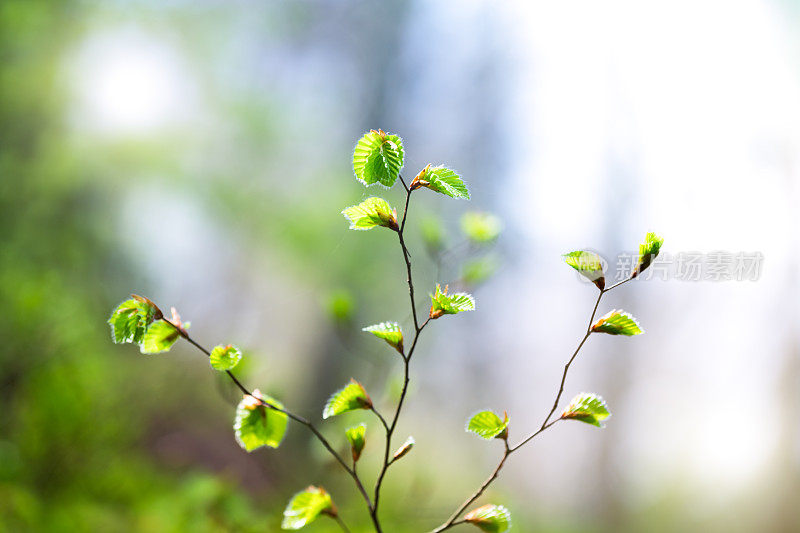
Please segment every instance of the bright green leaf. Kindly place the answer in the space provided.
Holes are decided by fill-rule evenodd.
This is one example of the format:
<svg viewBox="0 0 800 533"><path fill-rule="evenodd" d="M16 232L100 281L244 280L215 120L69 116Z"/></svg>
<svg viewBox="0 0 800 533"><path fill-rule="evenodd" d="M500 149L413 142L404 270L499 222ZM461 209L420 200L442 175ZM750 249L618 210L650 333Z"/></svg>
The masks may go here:
<svg viewBox="0 0 800 533"><path fill-rule="evenodd" d="M347 412L359 409L372 409L372 401L361 384L351 379L350 383L342 389L333 394L329 399L324 408L323 415L324 419Z"/></svg>
<svg viewBox="0 0 800 533"><path fill-rule="evenodd" d="M602 291L605 287L605 281L603 269L602 260L598 254L587 251L573 251L562 256L567 264L576 270L582 275L591 281Z"/></svg>
<svg viewBox="0 0 800 533"><path fill-rule="evenodd" d="M133 298L122 302L112 313L107 323L111 326L112 338L115 343L132 343L139 344L143 342L147 328L154 319L157 313L160 313L157 308L148 300L138 297L142 299Z"/></svg>
<svg viewBox="0 0 800 533"><path fill-rule="evenodd" d="M257 388L251 396L245 396L237 407L234 426L236 440L242 448L249 452L263 446L278 448L286 432L288 422L288 418L286 414L263 405L260 400L283 410L283 405L269 396L262 395Z"/></svg>
<svg viewBox="0 0 800 533"><path fill-rule="evenodd" d="M403 335L400 326L395 322L384 322L363 328L362 331L368 332L384 340L391 346L395 348L399 353L403 354Z"/></svg>
<svg viewBox="0 0 800 533"><path fill-rule="evenodd" d="M365 439L366 425L362 423L358 426L352 427L346 430L346 437L351 446L353 461L358 461L365 445Z"/></svg>
<svg viewBox="0 0 800 533"><path fill-rule="evenodd" d="M353 167L356 178L367 186L377 183L390 187L394 184L403 166L404 156L402 139L396 135L386 133L381 130L371 130L358 141L354 150L353 159Z"/></svg>
<svg viewBox="0 0 800 533"><path fill-rule="evenodd" d="M639 245L639 259L636 267L631 277L634 278L650 266L652 262L657 256L663 243L663 239L654 233L650 232L646 234L645 241Z"/></svg>
<svg viewBox="0 0 800 533"><path fill-rule="evenodd" d="M447 293L447 285L443 291L438 283L434 294L430 295L432 303L429 315L432 319L438 318L445 314L455 314L465 311L471 311L475 309L475 303L474 299L470 294L464 293L456 293L449 295Z"/></svg>
<svg viewBox="0 0 800 533"><path fill-rule="evenodd" d="M496 272L498 265L498 261L496 257L490 255L482 257L475 258L468 261L463 265L462 270L461 278L464 283L470 286L476 286L486 281Z"/></svg>
<svg viewBox="0 0 800 533"><path fill-rule="evenodd" d="M474 509L464 516L465 521L476 526L484 532L493 533L503 533L509 530L512 522L510 512L503 506L492 505L490 504Z"/></svg>
<svg viewBox="0 0 800 533"><path fill-rule="evenodd" d="M290 501L283 513L282 529L289 530L297 530L312 522L322 513L328 514L331 516L336 516L337 512L330 496L325 490L319 487L310 486L304 490L295 494Z"/></svg>
<svg viewBox="0 0 800 533"><path fill-rule="evenodd" d="M360 230L368 230L378 226L386 227L396 231L400 228L398 227L396 211L384 200L378 197L370 197L357 205L346 208L341 213L349 220L350 224L349 229Z"/></svg>
<svg viewBox="0 0 800 533"><path fill-rule="evenodd" d="M630 336L642 334L643 332L635 318L629 314L621 310L612 310L601 318L592 326L591 331L616 335L621 335Z"/></svg>
<svg viewBox="0 0 800 533"><path fill-rule="evenodd" d="M415 440L413 436L409 436L400 448L394 453L392 461L398 460L407 454L412 449L415 444Z"/></svg>
<svg viewBox="0 0 800 533"><path fill-rule="evenodd" d="M488 440L495 438L503 438L507 435L507 431L509 420L507 415L502 419L493 412L488 410L479 412L471 417L467 425L466 430L472 432L481 437Z"/></svg>
<svg viewBox="0 0 800 533"><path fill-rule="evenodd" d="M499 218L491 214L478 212L466 212L461 219L461 228L465 235L472 241L479 244L490 242L496 239L502 230L502 224Z"/></svg>
<svg viewBox="0 0 800 533"><path fill-rule="evenodd" d="M433 168L429 163L415 178L409 187L413 190L420 187L426 187L436 192L455 198L469 199L470 197L468 189L460 176L455 171L440 165Z"/></svg>
<svg viewBox="0 0 800 533"><path fill-rule="evenodd" d="M238 347L228 344L227 346L219 345L212 350L209 360L212 367L219 371L224 371L231 370L238 365L242 358L242 354Z"/></svg>
<svg viewBox="0 0 800 533"><path fill-rule="evenodd" d="M573 398L571 402L561 415L561 419L571 419L576 420L599 427L603 427L602 421L609 417L610 414L604 401L600 396L589 393L581 393Z"/></svg>
<svg viewBox="0 0 800 533"><path fill-rule="evenodd" d="M162 319L152 323L147 329L140 347L142 353L147 354L155 354L168 351L180 336L179 331Z"/></svg>

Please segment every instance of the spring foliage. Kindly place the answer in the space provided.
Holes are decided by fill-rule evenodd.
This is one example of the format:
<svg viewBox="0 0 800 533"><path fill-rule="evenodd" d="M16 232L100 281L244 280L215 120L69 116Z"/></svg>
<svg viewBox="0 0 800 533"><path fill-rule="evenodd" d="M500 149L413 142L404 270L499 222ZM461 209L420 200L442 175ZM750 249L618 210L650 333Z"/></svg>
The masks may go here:
<svg viewBox="0 0 800 533"><path fill-rule="evenodd" d="M346 429L342 439L349 444L353 468L347 465L309 421L291 413L277 400L254 389L250 394L232 373L242 359L242 350L231 344L219 344L208 353L210 365L216 370L227 373L245 394L236 407L233 427L235 440L248 453L263 447L278 448L286 435L289 418L308 426L361 486L354 469L365 448L367 427L364 423ZM470 199L470 193L461 176L444 165L426 165L407 186L401 177L405 154L402 140L398 135L371 129L356 142L352 160L355 179L367 187L378 184L388 188L401 180L406 193L406 210L413 191L426 189L456 199ZM183 324L174 308L168 321L152 300L133 294L113 310L108 320L114 342L137 344L143 354L167 353L181 336L199 347L187 334L189 323ZM396 321L384 321L362 329L384 341L401 355L407 366L416 345L417 336L430 320L475 310L475 299L467 292L450 292L437 283L430 297L429 318L420 326L414 309L414 335L409 354L405 352L403 331ZM390 427L378 411L363 385L354 379L330 396L322 412L323 420L357 410L373 410L387 431L384 466L375 488L376 500L386 468L409 453L416 442L411 436L389 457L391 438L397 416ZM403 239L406 211L399 221L397 211L383 198L373 196L341 211L353 230L367 230L377 227L386 227L399 234L405 260L410 261ZM294 495L283 512L282 529L301 529L323 514L341 520L330 495L325 489L312 485ZM436 531L441 531L463 522L489 533L503 533L511 527L511 514L505 506L492 504L480 506L466 513L460 521L455 521L474 498ZM557 420L576 420L599 427L611 415L604 400L596 394L582 393L573 398ZM503 225L495 215L473 211L461 216L461 230L473 247L485 246L498 238ZM509 446L509 416L486 410L475 413L467 421L466 430L486 440L503 439L507 457L515 448ZM615 286L607 289L602 259L594 251L578 250L563 255L564 261L581 275L594 283L602 295ZM627 336L639 335L643 331L634 317L620 310L612 310L592 323L587 332ZM639 259L629 278L617 285L634 279L651 264L660 251L664 239L648 232L639 248ZM465 266L461 282L478 284L492 274L496 265L492 256L484 256ZM427 218L422 228L425 243L429 253L438 254L444 250L444 232L436 218ZM563 391L563 381L551 413L541 428L522 442L520 446L554 423L549 423ZM367 497L375 530L381 530L376 513ZM409 286L413 298L409 263Z"/></svg>

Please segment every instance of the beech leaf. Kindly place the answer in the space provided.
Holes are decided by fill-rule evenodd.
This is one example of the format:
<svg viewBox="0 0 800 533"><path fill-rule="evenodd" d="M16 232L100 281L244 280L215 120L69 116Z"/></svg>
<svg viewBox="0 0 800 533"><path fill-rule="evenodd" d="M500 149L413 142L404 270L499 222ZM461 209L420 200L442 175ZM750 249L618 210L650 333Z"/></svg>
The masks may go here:
<svg viewBox="0 0 800 533"><path fill-rule="evenodd" d="M396 349L399 353L403 354L403 335L400 326L395 322L384 322L363 328L362 331L368 332L383 340Z"/></svg>
<svg viewBox="0 0 800 533"><path fill-rule="evenodd" d="M356 178L362 183L367 186L377 183L390 188L395 182L403 166L404 158L403 141L399 136L387 133L382 130L371 130L360 138L355 147L353 157L353 168Z"/></svg>
<svg viewBox="0 0 800 533"><path fill-rule="evenodd" d="M346 430L346 437L351 446L352 457L354 462L358 461L365 446L365 439L366 425L362 423L358 426L352 427Z"/></svg>
<svg viewBox="0 0 800 533"><path fill-rule="evenodd" d="M382 227L386 227L396 231L399 229L396 211L384 199L377 197L370 197L359 204L344 209L341 213L349 220L350 224L349 229L358 230L368 230L378 226Z"/></svg>
<svg viewBox="0 0 800 533"><path fill-rule="evenodd" d="M475 309L475 300L470 294L462 292L451 294L447 294L448 289L447 285L443 291L438 283L434 293L430 295L432 303L429 314L430 318L435 319L440 317L445 314L455 314L466 311L471 311Z"/></svg>
<svg viewBox="0 0 800 533"><path fill-rule="evenodd" d="M245 396L238 404L235 417L234 428L236 440L242 448L249 452L263 446L277 448L285 435L288 423L288 416L282 412L269 408L262 404L261 400L282 410L283 405L276 400L260 393L259 389L255 389L251 396Z"/></svg>
<svg viewBox="0 0 800 533"><path fill-rule="evenodd" d="M592 282L602 291L605 287L605 282L602 261L599 255L593 252L585 251L573 251L562 256L566 263Z"/></svg>
<svg viewBox="0 0 800 533"><path fill-rule="evenodd" d="M212 351L209 359L212 367L219 371L224 371L231 370L238 365L242 358L242 354L238 347L229 344L225 346L221 345L216 346Z"/></svg>
<svg viewBox="0 0 800 533"><path fill-rule="evenodd" d="M599 427L603 427L602 421L609 417L610 413L607 408L606 404L602 397L591 393L581 393L573 398L569 405L562 414L561 418L567 420L571 419L576 420Z"/></svg>
<svg viewBox="0 0 800 533"><path fill-rule="evenodd" d="M283 514L282 529L289 530L297 530L314 521L321 514L326 514L336 517L337 511L330 496L324 489L314 486L309 486L306 489L295 494L290 501L285 509Z"/></svg>
<svg viewBox="0 0 800 533"><path fill-rule="evenodd" d="M642 334L644 332L635 318L628 313L621 310L613 310L596 321L591 330L592 332L605 333L613 335L621 335L630 336Z"/></svg>
<svg viewBox="0 0 800 533"><path fill-rule="evenodd" d="M507 430L509 422L507 414L502 419L492 411L487 410L476 413L472 416L468 422L466 430L475 434L487 440L495 438L505 438L507 435Z"/></svg>
<svg viewBox="0 0 800 533"><path fill-rule="evenodd" d="M511 528L511 515L506 507L490 504L474 509L464 516L465 521L476 526L483 531L489 533L503 533L507 531Z"/></svg>
<svg viewBox="0 0 800 533"><path fill-rule="evenodd" d="M351 378L351 382L343 388L332 395L327 402L323 411L323 419L324 419L351 411L361 409L371 409L373 404L369 396L363 386Z"/></svg>

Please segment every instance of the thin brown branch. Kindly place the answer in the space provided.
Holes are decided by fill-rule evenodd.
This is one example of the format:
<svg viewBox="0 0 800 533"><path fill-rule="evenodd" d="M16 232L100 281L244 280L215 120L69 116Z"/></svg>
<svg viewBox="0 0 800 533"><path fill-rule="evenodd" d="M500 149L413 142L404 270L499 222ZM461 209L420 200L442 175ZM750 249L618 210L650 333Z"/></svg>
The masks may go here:
<svg viewBox="0 0 800 533"><path fill-rule="evenodd" d="M557 408L563 394L567 374L572 364L591 334L594 321L602 296L613 289L635 278L628 278L609 287L600 290L593 308L586 331L582 339L564 367L559 387L553 405L543 423L538 429L527 436L514 446L509 446L506 441L504 454L495 469L482 484L477 491L464 501L452 515L442 524L430 533L440 533L464 522L463 520L458 520L467 507L480 497L486 490L499 476L501 471L509 456L558 422L561 418L550 421Z"/></svg>
<svg viewBox="0 0 800 533"><path fill-rule="evenodd" d="M354 469L349 466L344 460L339 453L335 451L328 441L312 423L303 417L295 414L283 408L278 407L255 396L246 388L230 370L226 370L225 372L236 386L244 395L258 399L264 407L280 412L296 422L307 427L326 449L337 461L342 467L353 479L358 489L365 501L371 514L373 509L373 505L369 496ZM210 352L205 348L189 336L187 332L166 318L162 319L171 326L186 340L206 355L210 357ZM381 533L380 525L375 523L376 530ZM339 525L343 525L342 521Z"/></svg>
<svg viewBox="0 0 800 533"><path fill-rule="evenodd" d="M414 326L414 337L407 354L403 354L404 366L404 378L402 390L391 423L387 425L386 421L379 415L386 431L386 438L383 463L377 478L374 491L372 515L373 523L378 523L378 510L382 486L388 469L395 462L390 457L392 445L392 440L407 393L410 381L410 362L415 350L421 333L429 322L430 317L421 324L417 313L410 255L404 239L404 233L412 191L400 178L406 191L406 197L404 209L399 229L397 233L407 271L407 282Z"/></svg>

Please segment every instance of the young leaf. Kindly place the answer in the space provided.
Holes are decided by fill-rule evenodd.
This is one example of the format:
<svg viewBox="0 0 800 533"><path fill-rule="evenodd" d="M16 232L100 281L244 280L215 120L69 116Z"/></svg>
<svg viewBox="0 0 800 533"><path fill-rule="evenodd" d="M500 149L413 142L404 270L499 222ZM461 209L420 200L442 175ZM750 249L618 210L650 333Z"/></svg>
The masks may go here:
<svg viewBox="0 0 800 533"><path fill-rule="evenodd" d="M372 408L372 401L361 384L352 379L350 383L342 389L333 394L329 399L324 408L323 413L323 419L354 410L361 409L368 409Z"/></svg>
<svg viewBox="0 0 800 533"><path fill-rule="evenodd" d="M507 414L502 419L493 412L488 410L479 412L471 417L467 425L466 430L475 434L487 440L495 438L506 438L509 421Z"/></svg>
<svg viewBox="0 0 800 533"><path fill-rule="evenodd" d="M358 141L355 147L353 157L353 167L356 178L366 186L379 183L389 188L394 184L403 166L404 156L402 139L398 135L388 134L382 130L371 130Z"/></svg>
<svg viewBox="0 0 800 533"><path fill-rule="evenodd" d="M115 343L133 343L138 344L142 343L146 332L147 328L160 312L157 307L148 300L139 298L130 299L123 302L113 311L107 322L111 326L112 338Z"/></svg>
<svg viewBox="0 0 800 533"><path fill-rule="evenodd" d="M249 452L263 446L278 448L286 432L288 422L288 418L286 414L267 407L262 404L261 400L282 410L283 404L263 394L256 388L250 396L245 396L237 407L234 426L236 440L242 448Z"/></svg>
<svg viewBox="0 0 800 533"><path fill-rule="evenodd" d="M294 495L285 509L283 514L282 529L289 530L297 530L312 522L321 514L325 514L334 517L338 514L330 496L325 490L319 487L309 486L304 490L299 492Z"/></svg>
<svg viewBox="0 0 800 533"><path fill-rule="evenodd" d="M455 293L451 295L447 294L448 286L442 291L440 285L436 285L435 293L430 295L432 303L429 314L430 318L435 319L440 317L445 314L455 314L465 311L471 311L475 309L475 302L473 297L467 293Z"/></svg>
<svg viewBox="0 0 800 533"><path fill-rule="evenodd" d="M454 171L441 165L434 167L429 164L414 178L410 186L411 191L420 187L426 187L436 192L455 198L470 199L469 192L461 177Z"/></svg>
<svg viewBox="0 0 800 533"><path fill-rule="evenodd" d="M610 414L604 401L600 396L589 393L581 393L573 398L571 402L560 417L565 420L572 419L576 420L599 427L603 427L601 422L610 416Z"/></svg>
<svg viewBox="0 0 800 533"><path fill-rule="evenodd" d="M461 219L461 226L462 230L469 240L475 243L481 244L493 241L498 237L502 229L502 222L495 216L490 214L477 212L466 212Z"/></svg>
<svg viewBox="0 0 800 533"><path fill-rule="evenodd" d="M351 446L352 457L354 462L358 461L365 445L365 437L366 425L362 423L358 426L352 427L346 430L346 436Z"/></svg>
<svg viewBox="0 0 800 533"><path fill-rule="evenodd" d="M573 251L562 256L567 264L576 270L582 275L591 281L602 291L605 287L605 281L601 257L595 253L587 251Z"/></svg>
<svg viewBox="0 0 800 533"><path fill-rule="evenodd" d="M369 197L360 204L346 208L341 213L349 220L350 224L349 229L358 230L368 230L378 226L386 227L396 231L399 229L396 212L384 199L377 197Z"/></svg>
<svg viewBox="0 0 800 533"><path fill-rule="evenodd" d="M637 276L647 268L657 256L663 243L663 239L654 233L650 232L646 234L645 241L639 245L639 258L638 263L631 276L631 278L635 278Z"/></svg>
<svg viewBox="0 0 800 533"><path fill-rule="evenodd" d="M209 360L212 367L219 371L224 371L231 370L236 367L241 360L242 356L241 352L238 347L228 344L227 346L219 345L212 350Z"/></svg>
<svg viewBox="0 0 800 533"><path fill-rule="evenodd" d="M174 327L163 320L159 320L152 323L147 329L140 347L141 353L146 354L155 354L169 351L172 345L178 340L180 333Z"/></svg>
<svg viewBox="0 0 800 533"><path fill-rule="evenodd" d="M415 440L413 436L409 436L400 448L394 453L392 461L393 462L401 458L411 451L411 450L415 444Z"/></svg>
<svg viewBox="0 0 800 533"><path fill-rule="evenodd" d="M612 310L601 318L592 326L591 331L616 335L623 335L630 336L642 334L643 332L635 318L629 314L621 310Z"/></svg>
<svg viewBox="0 0 800 533"><path fill-rule="evenodd" d="M507 531L511 528L511 515L507 508L500 506L490 504L474 509L464 516L465 521L476 526L484 532L493 533L503 533Z"/></svg>
<svg viewBox="0 0 800 533"><path fill-rule="evenodd" d="M384 322L363 328L362 331L368 332L386 341L389 345L393 347L402 355L403 353L403 335L400 326L395 322Z"/></svg>

